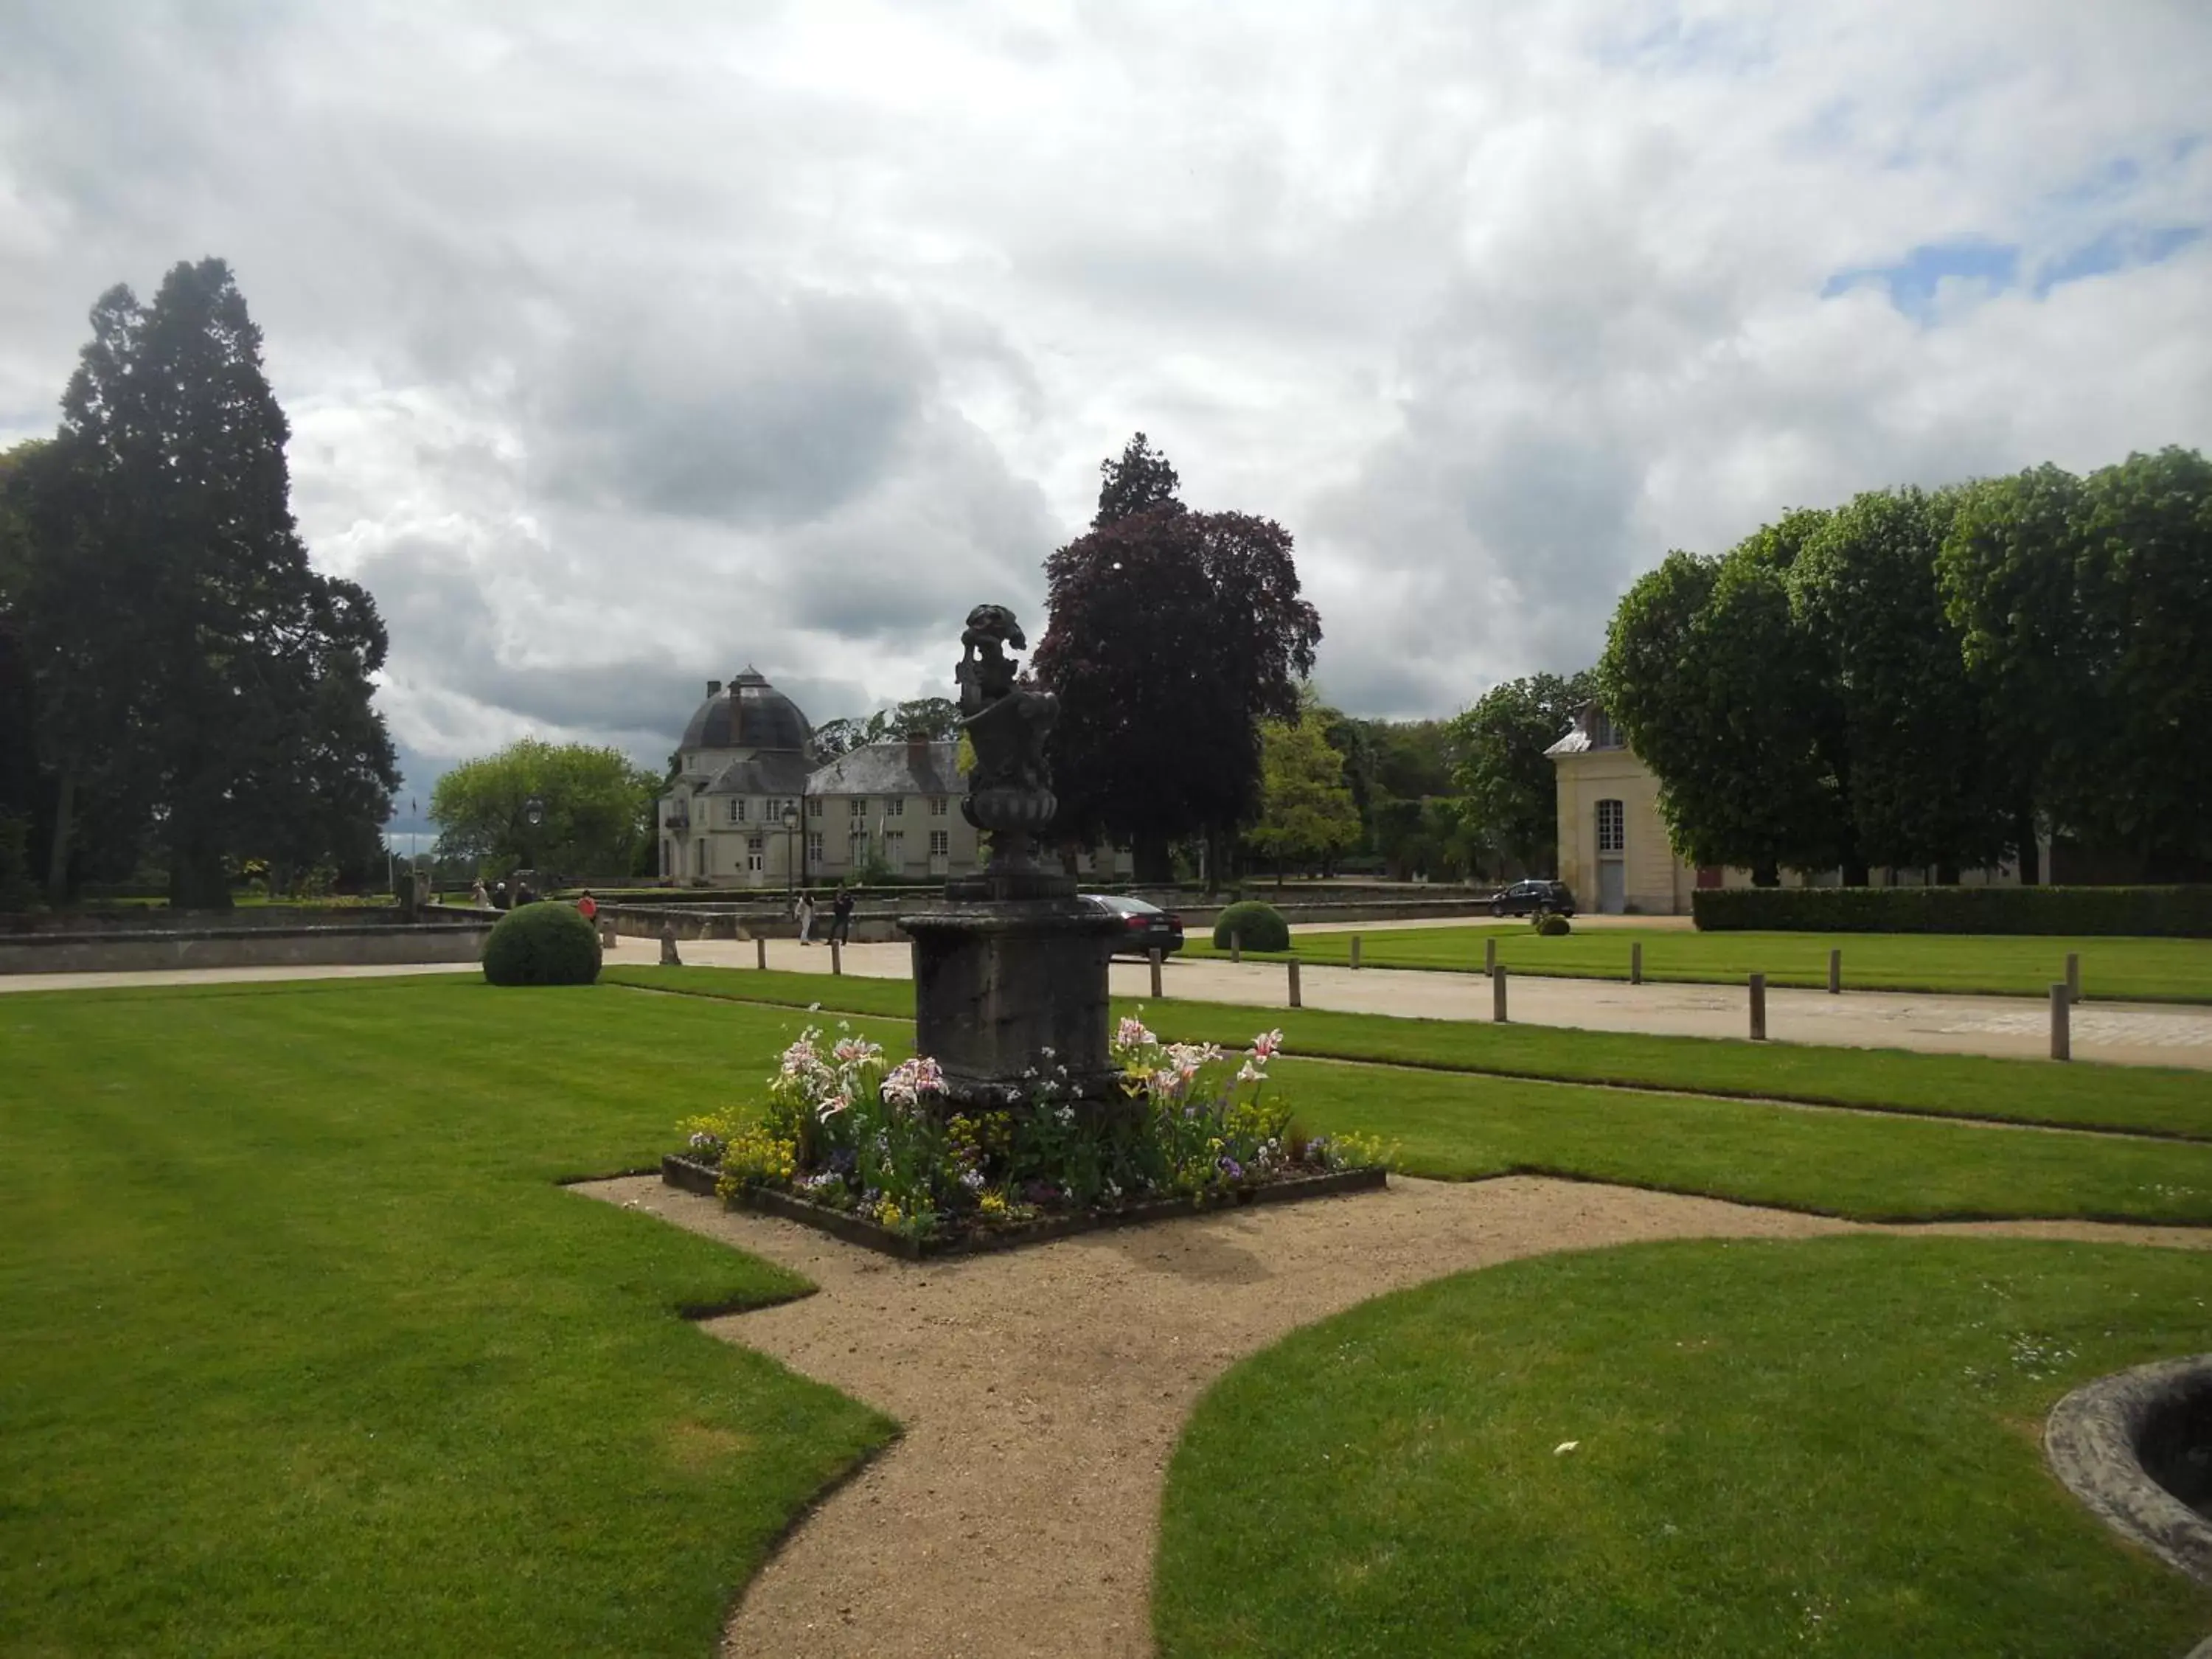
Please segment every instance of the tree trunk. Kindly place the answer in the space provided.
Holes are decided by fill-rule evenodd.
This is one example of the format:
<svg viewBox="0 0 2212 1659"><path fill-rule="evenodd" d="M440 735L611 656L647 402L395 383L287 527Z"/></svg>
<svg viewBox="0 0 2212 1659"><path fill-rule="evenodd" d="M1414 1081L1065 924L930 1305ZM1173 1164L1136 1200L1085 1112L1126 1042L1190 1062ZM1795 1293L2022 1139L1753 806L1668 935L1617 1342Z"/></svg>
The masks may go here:
<svg viewBox="0 0 2212 1659"><path fill-rule="evenodd" d="M2019 882L2022 886L2040 884L2044 879L2033 808L2030 805L2021 807L2015 814L2014 834Z"/></svg>
<svg viewBox="0 0 2212 1659"><path fill-rule="evenodd" d="M1866 887L1870 878L1869 866L1863 861L1846 861L1841 867L1841 883L1847 887Z"/></svg>
<svg viewBox="0 0 2212 1659"><path fill-rule="evenodd" d="M186 829L173 840L171 848L168 902L173 910L228 911L234 907L221 853L207 844L203 837Z"/></svg>
<svg viewBox="0 0 2212 1659"><path fill-rule="evenodd" d="M1780 874L1778 864L1770 862L1754 865L1753 871L1753 883L1755 887L1773 888L1780 886Z"/></svg>
<svg viewBox="0 0 2212 1659"><path fill-rule="evenodd" d="M1165 884L1172 880L1173 872L1171 852L1167 838L1163 835L1147 832L1133 836L1132 842L1135 878L1140 883L1150 884Z"/></svg>
<svg viewBox="0 0 2212 1659"><path fill-rule="evenodd" d="M1223 857L1222 847L1223 838L1217 826L1209 825L1205 831L1205 893L1210 898L1218 895L1220 889Z"/></svg>
<svg viewBox="0 0 2212 1659"><path fill-rule="evenodd" d="M65 765L61 772L57 792L46 876L47 902L56 909L65 908L68 899L69 843L73 829L72 820L76 785L74 768Z"/></svg>
<svg viewBox="0 0 2212 1659"><path fill-rule="evenodd" d="M1935 869L1935 883L1939 885L1958 885L1960 873L1957 865L1940 864Z"/></svg>

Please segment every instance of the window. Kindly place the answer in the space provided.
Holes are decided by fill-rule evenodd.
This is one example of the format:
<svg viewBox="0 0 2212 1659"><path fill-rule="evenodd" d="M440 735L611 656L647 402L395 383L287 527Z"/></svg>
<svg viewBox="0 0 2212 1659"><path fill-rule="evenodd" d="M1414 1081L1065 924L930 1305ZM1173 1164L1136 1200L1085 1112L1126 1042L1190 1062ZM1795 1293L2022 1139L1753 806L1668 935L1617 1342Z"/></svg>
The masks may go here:
<svg viewBox="0 0 2212 1659"><path fill-rule="evenodd" d="M746 869L749 872L758 873L763 872L765 867L764 837L757 835L748 837L746 847Z"/></svg>
<svg viewBox="0 0 2212 1659"><path fill-rule="evenodd" d="M728 821L733 823L744 823L747 817L747 803L744 799L733 797L728 801Z"/></svg>
<svg viewBox="0 0 2212 1659"><path fill-rule="evenodd" d="M884 861L894 869L902 869L905 861L903 831L888 831L884 836Z"/></svg>
<svg viewBox="0 0 2212 1659"><path fill-rule="evenodd" d="M1616 726L1603 710L1593 708L1589 720L1590 745L1594 749L1614 749L1625 746Z"/></svg>
<svg viewBox="0 0 2212 1659"><path fill-rule="evenodd" d="M903 816L904 797L894 797L888 799L885 804L885 816L896 817Z"/></svg>
<svg viewBox="0 0 2212 1659"><path fill-rule="evenodd" d="M821 832L809 832L805 838L805 856L811 864L818 865L823 860L823 837Z"/></svg>
<svg viewBox="0 0 2212 1659"><path fill-rule="evenodd" d="M1622 853L1625 849L1625 805L1620 799L1601 799L1596 805L1597 849L1601 854Z"/></svg>
<svg viewBox="0 0 2212 1659"><path fill-rule="evenodd" d="M818 817L823 815L824 805L823 798L817 796L806 799L806 809L808 817Z"/></svg>
<svg viewBox="0 0 2212 1659"><path fill-rule="evenodd" d="M849 816L854 819L862 819L866 816L867 802L866 798L852 798L848 803Z"/></svg>
<svg viewBox="0 0 2212 1659"><path fill-rule="evenodd" d="M929 853L932 857L941 857L949 855L949 831L939 830L929 831Z"/></svg>
<svg viewBox="0 0 2212 1659"><path fill-rule="evenodd" d="M948 806L947 797L937 796L930 798L929 807L930 815L933 817L944 817L947 815Z"/></svg>
<svg viewBox="0 0 2212 1659"><path fill-rule="evenodd" d="M848 838L848 861L854 866L864 865L867 860L870 838L865 830L852 831Z"/></svg>

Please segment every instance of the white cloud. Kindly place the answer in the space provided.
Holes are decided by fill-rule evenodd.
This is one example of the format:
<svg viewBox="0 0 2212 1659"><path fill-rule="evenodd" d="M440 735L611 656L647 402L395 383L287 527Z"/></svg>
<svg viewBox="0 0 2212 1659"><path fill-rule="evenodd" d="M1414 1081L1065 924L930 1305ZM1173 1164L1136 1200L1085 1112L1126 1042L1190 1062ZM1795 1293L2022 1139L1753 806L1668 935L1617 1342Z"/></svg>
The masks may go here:
<svg viewBox="0 0 2212 1659"><path fill-rule="evenodd" d="M1881 484L2212 442L2212 139L2200 92L2212 67L2212 15L2193 3L1979 3L1127 5L665 5L633 20L588 7L104 6L0 3L0 439L46 425L99 290L213 251L230 258L267 337L270 373L294 421L296 506L318 559L368 583L392 625L388 713L422 768L529 729L605 738L657 761L708 678L757 662L820 719L945 685L959 615L986 597L1037 612L1042 556L1089 518L1098 460L1143 427L1182 469L1188 500L1273 514L1292 529L1325 628L1321 676L1331 695L1372 713L1446 712L1502 676L1590 661L1615 595L1669 545L1719 548L1784 508Z"/></svg>

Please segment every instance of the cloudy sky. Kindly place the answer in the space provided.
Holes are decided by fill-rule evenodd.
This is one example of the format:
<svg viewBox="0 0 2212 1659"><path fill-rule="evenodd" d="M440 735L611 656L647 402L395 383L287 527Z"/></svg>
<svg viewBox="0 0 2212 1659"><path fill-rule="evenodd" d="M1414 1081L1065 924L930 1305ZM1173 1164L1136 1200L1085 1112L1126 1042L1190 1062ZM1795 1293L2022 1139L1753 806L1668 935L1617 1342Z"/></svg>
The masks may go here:
<svg viewBox="0 0 2212 1659"><path fill-rule="evenodd" d="M1449 714L1501 678L1589 663L1617 594L1671 545L1717 550L1787 507L2050 461L2083 469L2166 443L2212 447L2212 8L2197 0L1843 0L1838 3L1056 3L343 4L282 0L0 0L0 443L48 429L98 292L211 252L229 259L265 336L268 370L292 421L295 507L318 562L372 589L392 635L384 704L420 796L442 765L526 732L616 743L657 766L711 678L757 664L819 720L948 686L960 616L987 599L1039 617L1042 559L1088 520L1100 459L1141 427L1181 469L1187 501L1271 514L1290 527L1326 631L1318 678L1332 701L1370 714Z"/></svg>

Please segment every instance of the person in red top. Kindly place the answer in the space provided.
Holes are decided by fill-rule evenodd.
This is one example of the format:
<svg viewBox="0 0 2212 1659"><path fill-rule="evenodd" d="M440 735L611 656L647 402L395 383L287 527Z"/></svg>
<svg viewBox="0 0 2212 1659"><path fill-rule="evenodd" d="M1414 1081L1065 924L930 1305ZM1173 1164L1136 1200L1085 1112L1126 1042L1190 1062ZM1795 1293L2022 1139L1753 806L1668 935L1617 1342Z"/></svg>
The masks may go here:
<svg viewBox="0 0 2212 1659"><path fill-rule="evenodd" d="M588 921L594 921L599 908L589 890L586 890L577 902L576 907L582 916Z"/></svg>

